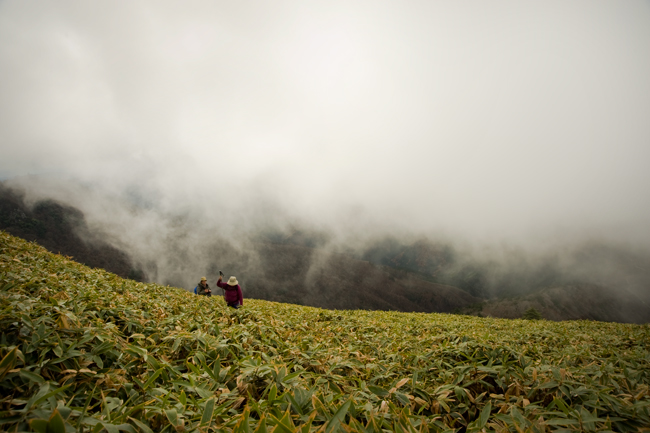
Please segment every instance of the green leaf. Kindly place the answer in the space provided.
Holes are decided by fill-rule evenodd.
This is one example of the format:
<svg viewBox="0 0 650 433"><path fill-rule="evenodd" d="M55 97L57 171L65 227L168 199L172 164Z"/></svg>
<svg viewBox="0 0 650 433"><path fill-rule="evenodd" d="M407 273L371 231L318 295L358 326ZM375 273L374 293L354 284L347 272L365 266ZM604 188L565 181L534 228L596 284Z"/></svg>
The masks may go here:
<svg viewBox="0 0 650 433"><path fill-rule="evenodd" d="M0 290L3 291L8 291L10 290L18 284L11 282L10 283L6 283Z"/></svg>
<svg viewBox="0 0 650 433"><path fill-rule="evenodd" d="M147 380L143 385L142 388L143 390L147 390L164 370L164 367L163 367L154 372Z"/></svg>
<svg viewBox="0 0 650 433"><path fill-rule="evenodd" d="M286 368L287 367L283 366L278 369L276 377L276 381L278 384L279 385L282 381L286 374Z"/></svg>
<svg viewBox="0 0 650 433"><path fill-rule="evenodd" d="M481 429L485 427L489 418L491 411L492 407L490 402L488 402L481 412L480 417L479 415L478 423L477 427Z"/></svg>
<svg viewBox="0 0 650 433"><path fill-rule="evenodd" d="M146 433L154 433L148 426L139 420L131 417L128 418L133 422L134 422L141 432Z"/></svg>
<svg viewBox="0 0 650 433"><path fill-rule="evenodd" d="M105 353L111 350L115 345L116 344L112 341L107 341L93 348L92 352L90 352L94 355L100 355Z"/></svg>
<svg viewBox="0 0 650 433"><path fill-rule="evenodd" d="M26 379L31 382L39 383L41 384L45 382L45 381L42 376L39 375L29 371L21 369L22 370L18 373L22 378Z"/></svg>
<svg viewBox="0 0 650 433"><path fill-rule="evenodd" d="M2 380L8 372L9 370L13 369L16 361L17 355L17 347L14 347L8 354L4 356L0 363L0 380Z"/></svg>
<svg viewBox="0 0 650 433"><path fill-rule="evenodd" d="M397 399L402 405L407 406L410 404L409 397L404 394L396 391L394 394L394 395Z"/></svg>
<svg viewBox="0 0 650 433"><path fill-rule="evenodd" d="M216 375L213 370L209 368L205 360L205 358L204 358L200 361L203 369L215 382L219 382L219 380L218 371Z"/></svg>
<svg viewBox="0 0 650 433"><path fill-rule="evenodd" d="M32 430L39 433L47 433L48 421L49 420L41 419L33 419L29 421L29 424Z"/></svg>
<svg viewBox="0 0 650 433"><path fill-rule="evenodd" d="M67 420L72 412L72 411L73 410L66 406L58 406L57 409L63 420Z"/></svg>
<svg viewBox="0 0 650 433"><path fill-rule="evenodd" d="M171 424L175 427L179 425L178 415L175 409L169 409L164 411L167 418Z"/></svg>
<svg viewBox="0 0 650 433"><path fill-rule="evenodd" d="M219 359L218 358L214 361L213 374L213 379L214 377L216 381L219 381L221 366Z"/></svg>
<svg viewBox="0 0 650 433"><path fill-rule="evenodd" d="M61 346L57 345L53 348L54 355L55 354L58 358L62 357L63 353Z"/></svg>
<svg viewBox="0 0 650 433"><path fill-rule="evenodd" d="M557 418L553 419L547 420L544 422L548 425L559 425L563 426L580 424L580 421L576 419L568 419Z"/></svg>
<svg viewBox="0 0 650 433"><path fill-rule="evenodd" d="M563 399L555 397L552 402L551 404L558 408L559 409L566 415L568 415L570 411L569 407L566 404L563 400Z"/></svg>
<svg viewBox="0 0 650 433"><path fill-rule="evenodd" d="M384 397L388 396L389 392L385 389L377 386L369 385L368 384L368 389L376 395L380 397Z"/></svg>
<svg viewBox="0 0 650 433"><path fill-rule="evenodd" d="M37 405L43 401L66 390L74 384L69 384L51 391L39 396L40 390L35 399L31 404L28 402L25 409L28 409L35 405ZM49 390L49 385L46 381L44 388L46 385Z"/></svg>
<svg viewBox="0 0 650 433"><path fill-rule="evenodd" d="M273 432L284 433L294 433L295 427L292 420L288 409L284 413L282 417L279 419L272 414L270 414L270 419L276 423L275 427Z"/></svg>
<svg viewBox="0 0 650 433"><path fill-rule="evenodd" d="M186 364L196 375L200 376L202 373L200 369L196 366L195 365L188 361Z"/></svg>
<svg viewBox="0 0 650 433"><path fill-rule="evenodd" d="M523 426L526 427L530 424L529 423L517 408L518 407L512 407L510 414L513 420L517 422L519 426Z"/></svg>
<svg viewBox="0 0 650 433"><path fill-rule="evenodd" d="M300 406L293 396L288 392L286 393L285 394L285 398L288 399L290 404L294 411L300 415L304 415L302 408Z"/></svg>
<svg viewBox="0 0 650 433"><path fill-rule="evenodd" d="M195 361L200 361L196 363L200 365L202 364L205 364L206 362L204 354L201 352L197 352L194 356Z"/></svg>
<svg viewBox="0 0 650 433"><path fill-rule="evenodd" d="M66 433L65 422L57 409L55 409L50 417L48 421L47 428L47 433Z"/></svg>
<svg viewBox="0 0 650 433"><path fill-rule="evenodd" d="M200 423L201 426L205 426L209 425L212 419L214 410L215 402L215 398L211 398L206 401L206 402L202 417Z"/></svg>
<svg viewBox="0 0 650 433"><path fill-rule="evenodd" d="M275 383L273 383L270 389L268 396L268 401L270 402L274 402L272 401L276 400L277 394L277 387Z"/></svg>
<svg viewBox="0 0 650 433"><path fill-rule="evenodd" d="M234 427L232 431L232 433L251 433L251 430L249 424L249 410L250 409L246 408L237 423Z"/></svg>
<svg viewBox="0 0 650 433"><path fill-rule="evenodd" d="M139 357L143 357L147 354L147 350L138 346L132 344L128 344L126 347L125 351L135 356Z"/></svg>
<svg viewBox="0 0 650 433"><path fill-rule="evenodd" d="M280 381L284 384L287 384L291 382L298 377L299 377L302 372L301 371L297 371L284 376L283 379Z"/></svg>
<svg viewBox="0 0 650 433"><path fill-rule="evenodd" d="M104 429L109 433L119 433L119 431L120 431L118 427L110 423L106 422L99 422L95 428L99 427Z"/></svg>
<svg viewBox="0 0 650 433"><path fill-rule="evenodd" d="M267 433L266 418L265 416L262 416L259 421L254 433Z"/></svg>
<svg viewBox="0 0 650 433"><path fill-rule="evenodd" d="M347 413L349 408L352 403L351 399L347 400L336 412L333 416L328 422L326 426L325 431L327 433L334 431L337 431L340 425L343 421Z"/></svg>

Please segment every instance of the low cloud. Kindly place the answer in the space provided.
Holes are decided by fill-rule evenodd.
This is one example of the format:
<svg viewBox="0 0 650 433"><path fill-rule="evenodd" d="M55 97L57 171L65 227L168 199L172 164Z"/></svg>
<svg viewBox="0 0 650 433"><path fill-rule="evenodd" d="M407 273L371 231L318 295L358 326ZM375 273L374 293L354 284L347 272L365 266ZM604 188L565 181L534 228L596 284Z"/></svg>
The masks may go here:
<svg viewBox="0 0 650 433"><path fill-rule="evenodd" d="M426 3L324 2L305 4L290 2L196 2L82 3L65 1L37 7L25 2L7 1L0 3L0 177L30 190L31 198L55 197L84 211L90 225L133 254L158 282L185 282L214 265L211 255L221 247L237 262L258 263L250 243L267 234L315 233L321 248L361 255L367 246L389 235L407 244L423 238L452 244L465 254L510 264L503 251L524 251L532 256L577 249L577 245L616 244L644 252L650 244L649 146L650 90L650 8L647 3L554 2L537 5L490 4L471 6Z"/></svg>

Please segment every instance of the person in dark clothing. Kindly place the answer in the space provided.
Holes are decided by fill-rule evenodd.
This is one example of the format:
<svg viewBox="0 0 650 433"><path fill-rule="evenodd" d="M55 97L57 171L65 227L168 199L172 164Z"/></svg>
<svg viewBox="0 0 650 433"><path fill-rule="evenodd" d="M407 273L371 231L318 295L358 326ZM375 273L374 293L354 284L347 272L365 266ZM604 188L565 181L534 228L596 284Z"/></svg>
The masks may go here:
<svg viewBox="0 0 650 433"><path fill-rule="evenodd" d="M216 284L225 290L224 298L228 306L235 308L243 307L243 296L241 288L238 283L237 278L232 275L226 283L222 282L222 276L220 276Z"/></svg>
<svg viewBox="0 0 650 433"><path fill-rule="evenodd" d="M197 293L198 295L211 296L211 290L208 285L206 277L202 277L200 282L197 287L198 287Z"/></svg>

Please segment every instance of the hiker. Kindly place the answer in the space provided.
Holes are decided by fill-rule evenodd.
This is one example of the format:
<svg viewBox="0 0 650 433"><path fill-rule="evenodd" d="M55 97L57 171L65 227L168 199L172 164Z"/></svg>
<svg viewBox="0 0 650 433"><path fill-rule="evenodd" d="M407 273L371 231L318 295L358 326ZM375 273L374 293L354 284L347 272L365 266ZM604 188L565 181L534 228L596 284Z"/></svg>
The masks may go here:
<svg viewBox="0 0 650 433"><path fill-rule="evenodd" d="M235 276L231 276L226 283L222 282L222 275L220 275L218 280L216 284L220 287L225 290L224 294L224 298L228 306L232 307L236 309L243 306L243 296L242 291Z"/></svg>
<svg viewBox="0 0 650 433"><path fill-rule="evenodd" d="M198 295L211 296L211 290L208 285L206 277L202 277L200 282L197 286L197 293Z"/></svg>

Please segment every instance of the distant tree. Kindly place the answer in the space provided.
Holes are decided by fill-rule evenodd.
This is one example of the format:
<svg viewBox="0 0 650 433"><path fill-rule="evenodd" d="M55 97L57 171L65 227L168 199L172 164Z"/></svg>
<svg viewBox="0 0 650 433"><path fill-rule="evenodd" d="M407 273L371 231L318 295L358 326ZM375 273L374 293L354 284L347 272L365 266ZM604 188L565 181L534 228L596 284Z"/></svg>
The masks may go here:
<svg viewBox="0 0 650 433"><path fill-rule="evenodd" d="M530 307L530 308L526 310L522 316L523 319L530 320L539 320L543 319L542 315L541 314L538 310L533 307Z"/></svg>

